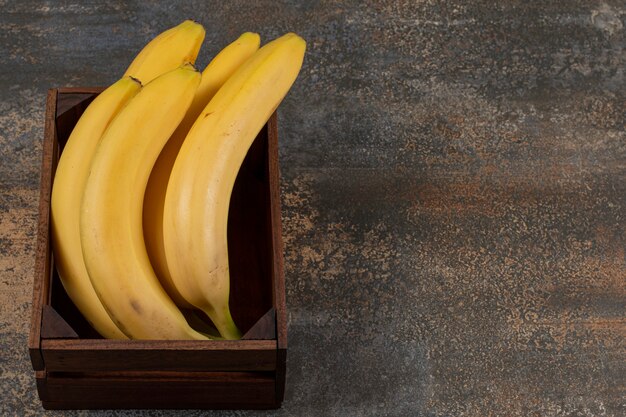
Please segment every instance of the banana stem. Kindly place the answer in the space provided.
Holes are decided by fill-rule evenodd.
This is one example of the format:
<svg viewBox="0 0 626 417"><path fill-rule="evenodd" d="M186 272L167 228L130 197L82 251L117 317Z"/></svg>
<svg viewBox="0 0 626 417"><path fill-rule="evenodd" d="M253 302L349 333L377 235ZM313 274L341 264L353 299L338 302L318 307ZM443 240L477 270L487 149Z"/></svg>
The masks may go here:
<svg viewBox="0 0 626 417"><path fill-rule="evenodd" d="M236 325L233 320L229 308L222 309L222 314L218 314L218 312L214 310L207 309L203 310L211 319L213 323L216 327L220 334L224 339L231 340L236 340L241 339L242 335L241 332Z"/></svg>

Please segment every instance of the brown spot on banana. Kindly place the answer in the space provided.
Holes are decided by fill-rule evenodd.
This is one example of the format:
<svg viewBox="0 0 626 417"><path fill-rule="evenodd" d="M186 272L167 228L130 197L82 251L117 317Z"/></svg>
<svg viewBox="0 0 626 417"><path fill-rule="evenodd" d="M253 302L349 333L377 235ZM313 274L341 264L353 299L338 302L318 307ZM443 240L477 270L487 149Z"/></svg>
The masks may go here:
<svg viewBox="0 0 626 417"><path fill-rule="evenodd" d="M137 300L133 299L131 299L130 302L130 304L134 311L135 311L139 314L142 314L142 308L140 304Z"/></svg>

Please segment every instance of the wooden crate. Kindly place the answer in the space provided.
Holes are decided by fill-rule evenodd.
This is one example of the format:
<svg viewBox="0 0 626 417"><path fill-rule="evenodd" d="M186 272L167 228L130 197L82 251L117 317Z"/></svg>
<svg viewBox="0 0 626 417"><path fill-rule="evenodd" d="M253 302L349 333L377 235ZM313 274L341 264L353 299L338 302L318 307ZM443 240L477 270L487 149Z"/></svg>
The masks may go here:
<svg viewBox="0 0 626 417"><path fill-rule="evenodd" d="M29 337L29 351L36 377L38 393L45 409L75 409L168 408L187 409L208 408L260 409L280 407L284 395L287 338L280 209L276 113L272 116L253 144L239 173L231 199L228 230L231 282L230 306L233 318L245 335L240 341L163 341L109 340L101 338L88 324L68 298L56 272L50 244L50 208L51 186L59 156L70 133L81 114L102 88L61 88L49 90L47 101L43 153L31 331Z"/></svg>

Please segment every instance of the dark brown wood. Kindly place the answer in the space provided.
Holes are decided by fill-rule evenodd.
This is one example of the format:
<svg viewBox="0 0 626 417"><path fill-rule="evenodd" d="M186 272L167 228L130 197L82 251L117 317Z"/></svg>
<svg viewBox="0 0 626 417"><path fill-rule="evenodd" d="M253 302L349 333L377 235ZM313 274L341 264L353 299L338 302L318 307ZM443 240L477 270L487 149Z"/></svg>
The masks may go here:
<svg viewBox="0 0 626 417"><path fill-rule="evenodd" d="M285 390L286 382L286 366L287 348L279 348L276 353L277 357L276 364L276 390L275 394L277 403L281 404L284 399Z"/></svg>
<svg viewBox="0 0 626 417"><path fill-rule="evenodd" d="M286 349L287 343L286 308L284 274L283 246L282 237L281 207L279 177L278 142L278 129L276 113L268 122L267 126L268 138L268 156L267 160L268 168L268 186L271 220L271 251L273 284L274 304L276 309L277 331L278 349Z"/></svg>
<svg viewBox="0 0 626 417"><path fill-rule="evenodd" d="M58 146L61 153L76 123L88 106L95 98L97 94L93 92L88 93L78 92L59 92L57 99L56 124ZM56 166L57 160L53 161ZM94 88L92 90L99 90Z"/></svg>
<svg viewBox="0 0 626 417"><path fill-rule="evenodd" d="M267 340L213 341L184 341L156 340L152 341L91 339L70 340L52 339L42 341L43 356L47 371L86 372L120 370L160 370L183 371L270 371L276 370L276 342Z"/></svg>
<svg viewBox="0 0 626 417"><path fill-rule="evenodd" d="M45 397L46 393L47 373L45 370L37 370L39 371L35 371L36 385L38 396L41 398Z"/></svg>
<svg viewBox="0 0 626 417"><path fill-rule="evenodd" d="M275 117L268 121L267 129L268 133L268 156L267 160L268 168L268 190L270 198L271 231L270 232L272 253L271 254L272 264L273 290L274 298L273 302L276 308L277 357L276 380L276 400L278 404L282 403L284 396L286 377L287 333L283 251L280 197L278 147L278 131L277 118Z"/></svg>
<svg viewBox="0 0 626 417"><path fill-rule="evenodd" d="M78 338L78 334L74 330L57 312L54 308L48 305L44 305L42 313L41 338L43 339L58 338L70 338L74 339Z"/></svg>
<svg viewBox="0 0 626 417"><path fill-rule="evenodd" d="M48 373L40 384L41 388L40 395L45 409L70 408L92 409L113 408L135 409L140 408L175 408L179 409L200 408L272 408L276 406L273 396L275 382L272 375L258 372L250 373L235 372L229 373L144 373L138 374L118 372L98 374L63 374Z"/></svg>
<svg viewBox="0 0 626 417"><path fill-rule="evenodd" d="M229 263L231 275L231 286L230 303L232 316L244 335L273 306L272 299L271 253L267 237L268 232L269 194L267 190L268 182L264 164L267 159L267 149L268 137L266 129L262 129L249 150L240 169L232 191L229 211L228 234Z"/></svg>
<svg viewBox="0 0 626 417"><path fill-rule="evenodd" d="M202 409L225 410L237 410L241 409L258 410L266 410L280 408L279 404L249 404L244 401L239 401L231 403L213 403L208 400L187 405L181 404L173 400L171 404L167 404L158 407L154 405L154 402L146 401L138 406L136 401L130 401L126 403L119 401L112 401L105 398L100 401L94 399L87 401L75 400L77 401L42 401L42 407L46 410L78 410L125 409Z"/></svg>
<svg viewBox="0 0 626 417"><path fill-rule="evenodd" d="M58 119L63 116L69 111L82 113L82 109L85 109L88 105L96 96L94 93L59 93L57 101L57 105L56 118ZM73 119L77 121L79 117L74 116Z"/></svg>
<svg viewBox="0 0 626 417"><path fill-rule="evenodd" d="M239 173L232 195L229 216L229 260L231 264L231 310L235 320L248 339L235 341L168 341L104 340L92 329L68 297L55 270L51 253L49 230L49 214L51 186L58 158L77 120L102 88L64 88L50 91L47 102L38 233L38 253L33 295L33 312L29 347L40 396L45 408L274 408L280 406L284 390L286 331L284 292L284 279L282 275L282 241L273 235L280 232L280 207L278 183L278 159L276 113L272 116L251 147Z"/></svg>
<svg viewBox="0 0 626 417"><path fill-rule="evenodd" d="M94 94L92 95L98 94L104 90L104 87L94 86L89 87L60 87L56 89L60 95L73 94Z"/></svg>
<svg viewBox="0 0 626 417"><path fill-rule="evenodd" d="M272 308L262 317L257 322L248 332L243 335L242 340L254 340L275 339L276 335L276 319L275 310L276 309Z"/></svg>
<svg viewBox="0 0 626 417"><path fill-rule="evenodd" d="M278 119L275 117L269 120L267 128L268 134L268 172L270 199L270 209L271 215L270 222L272 230L272 252L270 257L273 261L272 266L274 304L276 308L276 324L277 348L276 357L276 401L280 406L285 395L285 387L287 375L287 307L285 297L285 279L283 253L282 222L280 204L280 174L278 162Z"/></svg>
<svg viewBox="0 0 626 417"><path fill-rule="evenodd" d="M112 371L90 372L55 372L37 371L44 373L46 377L82 378L87 377L92 378L96 377L115 378L134 378L157 379L165 380L170 379L195 378L212 379L217 379L222 378L226 380L237 379L241 377L252 378L256 376L268 377L273 374L270 372L256 372L234 371L140 371Z"/></svg>
<svg viewBox="0 0 626 417"><path fill-rule="evenodd" d="M34 271L32 308L31 323L28 346L32 365L35 370L44 370L44 363L40 348L41 338L41 324L43 313L44 295L48 293L50 270L50 263L51 253L49 237L49 214L53 169L52 164L55 145L55 114L57 94L56 90L50 90L47 95L43 144L42 149L41 177L40 182L39 211L37 230L37 241Z"/></svg>
<svg viewBox="0 0 626 417"><path fill-rule="evenodd" d="M83 316L67 294L61 282L55 267L54 259L53 258L52 266L50 292L49 298L51 307L57 312L79 337L87 339L103 339L88 322ZM63 338L64 334L49 334L47 338Z"/></svg>

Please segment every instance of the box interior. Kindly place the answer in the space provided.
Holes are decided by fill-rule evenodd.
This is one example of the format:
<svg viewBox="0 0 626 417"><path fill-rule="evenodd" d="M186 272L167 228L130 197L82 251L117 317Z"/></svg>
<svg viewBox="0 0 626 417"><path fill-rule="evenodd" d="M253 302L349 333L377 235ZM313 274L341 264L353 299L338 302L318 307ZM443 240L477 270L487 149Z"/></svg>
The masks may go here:
<svg viewBox="0 0 626 417"><path fill-rule="evenodd" d="M229 214L228 232L229 258L231 278L230 307L233 319L244 335L254 328L264 328L273 312L272 248L268 154L267 125L259 134L249 151L238 175L231 198ZM82 316L66 294L54 267L54 259L52 262L49 304L68 325L75 331L79 338L92 339L102 338ZM60 154L75 124L96 94L74 93L59 93L57 100L56 126L58 145L58 154ZM255 339L274 339L276 332L274 320L270 329L252 332ZM254 326L264 320L265 326ZM53 173L58 161L53 160ZM68 337L59 333L58 337Z"/></svg>

